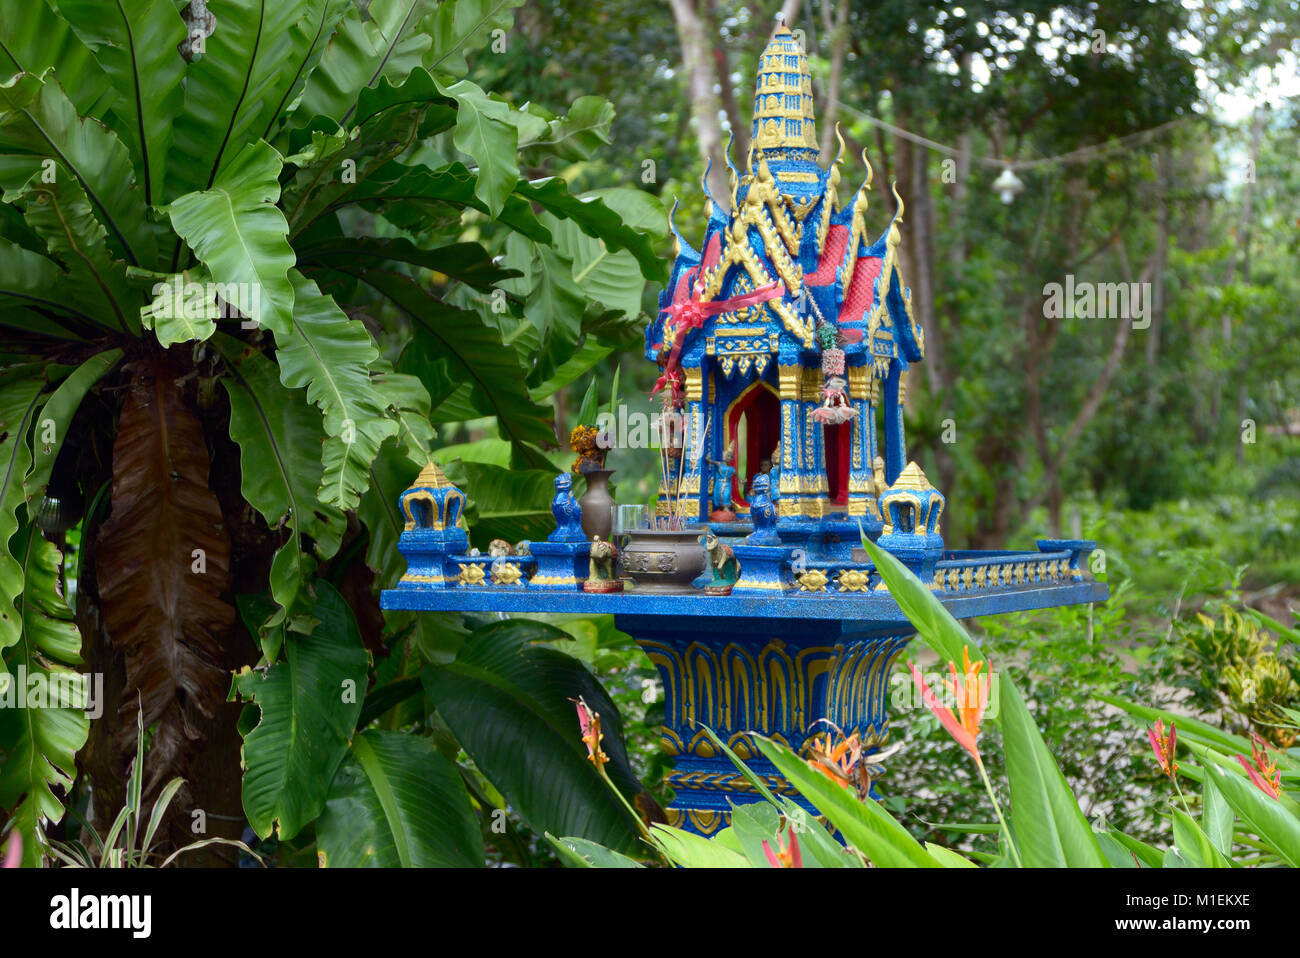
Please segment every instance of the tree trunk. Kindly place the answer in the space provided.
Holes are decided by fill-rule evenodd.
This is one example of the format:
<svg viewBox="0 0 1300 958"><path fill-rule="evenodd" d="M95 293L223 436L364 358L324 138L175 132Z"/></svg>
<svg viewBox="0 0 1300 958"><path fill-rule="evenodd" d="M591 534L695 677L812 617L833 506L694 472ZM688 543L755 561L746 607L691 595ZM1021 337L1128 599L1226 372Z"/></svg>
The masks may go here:
<svg viewBox="0 0 1300 958"><path fill-rule="evenodd" d="M707 165L711 164L707 178L707 186L714 200L725 208L729 208L730 198L726 165L724 159L720 120L721 104L715 92L715 72L710 51L716 39L706 35L705 26L692 0L670 0L681 45L700 152Z"/></svg>
<svg viewBox="0 0 1300 958"><path fill-rule="evenodd" d="M848 24L849 0L837 0L833 29L828 27L831 46L831 59L829 77L826 86L825 102L822 108L821 161L823 165L829 163L836 149L835 128L838 116L841 81L849 31ZM826 20L830 20L830 10L828 4L824 9ZM831 0L823 0L827 5Z"/></svg>
<svg viewBox="0 0 1300 958"><path fill-rule="evenodd" d="M712 45L714 66L722 103L734 140L731 161L743 170L750 145L749 126L746 122L733 86L727 50L721 41L715 0L702 0L708 29L713 41Z"/></svg>

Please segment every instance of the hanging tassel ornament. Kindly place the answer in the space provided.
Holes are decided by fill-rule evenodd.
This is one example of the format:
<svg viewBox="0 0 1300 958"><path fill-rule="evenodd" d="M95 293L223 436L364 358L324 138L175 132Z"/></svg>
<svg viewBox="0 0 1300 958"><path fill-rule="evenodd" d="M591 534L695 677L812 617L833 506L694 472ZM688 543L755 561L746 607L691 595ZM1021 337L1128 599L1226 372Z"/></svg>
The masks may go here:
<svg viewBox="0 0 1300 958"><path fill-rule="evenodd" d="M812 412L812 416L815 421L825 424L839 424L852 420L858 412L849 402L847 392L848 384L845 378L845 354L840 345L840 331L830 324L823 322L816 327L817 338L822 348L821 365L825 380L821 392L823 398L822 405Z"/></svg>

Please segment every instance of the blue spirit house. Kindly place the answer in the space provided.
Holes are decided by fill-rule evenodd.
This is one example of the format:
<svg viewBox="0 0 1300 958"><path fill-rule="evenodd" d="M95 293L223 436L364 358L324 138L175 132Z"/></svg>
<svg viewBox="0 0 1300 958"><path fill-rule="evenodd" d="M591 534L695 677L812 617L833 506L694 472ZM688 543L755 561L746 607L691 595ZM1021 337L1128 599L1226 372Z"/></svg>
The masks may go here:
<svg viewBox="0 0 1300 958"><path fill-rule="evenodd" d="M565 477L557 481L556 533L524 555L473 555L459 522L465 498L432 463L401 498L406 527L399 544L409 571L382 599L386 609L612 613L660 671L667 696L663 746L676 760L670 821L705 835L726 824L731 806L757 797L702 731L709 726L779 792L794 793L749 742L755 731L800 749L829 722L878 749L888 736L887 696L890 667L915 632L857 544L863 533L904 562L958 619L1104 600L1108 589L1089 575L1086 561L1094 542L1041 539L1033 552L947 550L941 529L947 501L907 455L902 414L908 369L923 359L926 346L898 268L902 203L881 237L867 237L864 220L870 178L841 203L839 161L819 166L807 59L791 32L780 26L759 60L752 143L743 174L731 167L731 211L715 203L699 251L682 239L658 316L646 331L646 357L661 366L660 388L685 425L677 477L661 486L655 511L701 534L711 531L732 550L741 570L729 594L706 594L702 588L665 594L642 587L600 594L583 590L592 548L577 529ZM655 553L660 569L673 568L677 554Z"/></svg>

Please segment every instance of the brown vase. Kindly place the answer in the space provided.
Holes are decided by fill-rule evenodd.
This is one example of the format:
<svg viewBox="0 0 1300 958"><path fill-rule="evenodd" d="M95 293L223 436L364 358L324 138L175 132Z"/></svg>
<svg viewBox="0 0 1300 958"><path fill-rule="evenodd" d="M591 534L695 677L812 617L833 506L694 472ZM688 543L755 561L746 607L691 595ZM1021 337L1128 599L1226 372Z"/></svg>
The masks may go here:
<svg viewBox="0 0 1300 958"><path fill-rule="evenodd" d="M658 593L680 593L695 592L692 582L706 570L706 557L704 548L699 539L707 530L705 526L672 531L645 529L633 530L629 535L629 540L621 554L622 575L633 580L637 592Z"/></svg>
<svg viewBox="0 0 1300 958"><path fill-rule="evenodd" d="M585 473L588 488L579 501L582 511L582 529L589 541L598 536L604 541L610 541L613 525L613 512L614 500L609 492L608 481L614 470L601 469Z"/></svg>

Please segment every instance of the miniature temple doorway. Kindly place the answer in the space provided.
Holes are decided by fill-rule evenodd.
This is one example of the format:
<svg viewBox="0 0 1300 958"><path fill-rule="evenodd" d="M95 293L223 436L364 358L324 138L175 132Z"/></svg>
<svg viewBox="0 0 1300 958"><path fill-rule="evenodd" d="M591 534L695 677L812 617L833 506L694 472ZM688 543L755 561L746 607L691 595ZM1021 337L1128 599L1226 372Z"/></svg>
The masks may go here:
<svg viewBox="0 0 1300 958"><path fill-rule="evenodd" d="M849 472L852 453L853 421L824 425L823 444L828 494L828 498L831 504L839 506L847 506L849 491Z"/></svg>
<svg viewBox="0 0 1300 958"><path fill-rule="evenodd" d="M748 507L747 493L753 478L771 464L771 457L781 437L781 414L780 403L776 390L765 381L759 380L748 387L735 399L728 410L724 446L734 442L737 451L736 474L733 478L733 500L740 506Z"/></svg>

